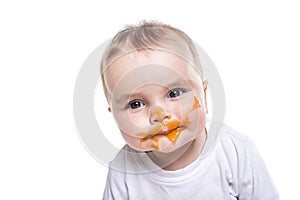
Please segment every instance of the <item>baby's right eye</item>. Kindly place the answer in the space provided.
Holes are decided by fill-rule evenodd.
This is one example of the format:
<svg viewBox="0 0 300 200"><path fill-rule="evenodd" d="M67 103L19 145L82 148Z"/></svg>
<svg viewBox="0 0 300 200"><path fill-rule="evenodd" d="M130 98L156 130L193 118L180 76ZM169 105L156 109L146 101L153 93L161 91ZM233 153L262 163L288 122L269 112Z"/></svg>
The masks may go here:
<svg viewBox="0 0 300 200"><path fill-rule="evenodd" d="M144 106L145 105L142 101L138 100L133 100L129 102L128 107L128 108L132 109L136 109Z"/></svg>

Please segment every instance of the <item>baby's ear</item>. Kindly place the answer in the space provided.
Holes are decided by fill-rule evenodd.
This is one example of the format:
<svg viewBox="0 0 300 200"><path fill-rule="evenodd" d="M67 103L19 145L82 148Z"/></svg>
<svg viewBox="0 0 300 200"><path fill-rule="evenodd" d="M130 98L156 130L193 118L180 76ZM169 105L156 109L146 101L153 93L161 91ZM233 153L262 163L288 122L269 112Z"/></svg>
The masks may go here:
<svg viewBox="0 0 300 200"><path fill-rule="evenodd" d="M204 95L205 101L205 105L206 113L208 113L207 97L207 91L208 81L206 80L204 81L203 82Z"/></svg>
<svg viewBox="0 0 300 200"><path fill-rule="evenodd" d="M108 112L112 112L111 108L109 106L108 108Z"/></svg>
<svg viewBox="0 0 300 200"><path fill-rule="evenodd" d="M208 81L206 80L204 81L203 82L203 88L205 92L206 92L208 84Z"/></svg>

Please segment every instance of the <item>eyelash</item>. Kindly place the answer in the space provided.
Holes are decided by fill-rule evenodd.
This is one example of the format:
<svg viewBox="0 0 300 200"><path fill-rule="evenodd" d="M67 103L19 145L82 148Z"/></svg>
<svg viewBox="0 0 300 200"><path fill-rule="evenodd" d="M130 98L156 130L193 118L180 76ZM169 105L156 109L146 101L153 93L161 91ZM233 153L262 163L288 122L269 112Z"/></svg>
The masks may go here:
<svg viewBox="0 0 300 200"><path fill-rule="evenodd" d="M182 94L186 92L187 91L181 88L175 88L171 90L170 90L167 96L167 98L173 99L178 97L182 95ZM179 95L174 97L171 97L170 94L175 91L179 91Z"/></svg>
<svg viewBox="0 0 300 200"><path fill-rule="evenodd" d="M131 101L126 105L125 109L129 109L134 110L138 109L144 106L145 106L145 104L142 100L136 99L135 99ZM186 90L181 88L175 88L173 89L172 89L168 92L167 97L169 99L176 99L182 95L182 94L186 92ZM175 91L179 91L179 94L177 96L171 97L170 94ZM134 108L132 107L133 103L137 103L141 104L137 106L139 107Z"/></svg>
<svg viewBox="0 0 300 200"><path fill-rule="evenodd" d="M140 100L135 99L135 100L130 101L126 107L126 109L130 109L134 110L144 106L146 104L144 103ZM132 104L135 103L140 103L143 105L137 108L132 108L131 105Z"/></svg>

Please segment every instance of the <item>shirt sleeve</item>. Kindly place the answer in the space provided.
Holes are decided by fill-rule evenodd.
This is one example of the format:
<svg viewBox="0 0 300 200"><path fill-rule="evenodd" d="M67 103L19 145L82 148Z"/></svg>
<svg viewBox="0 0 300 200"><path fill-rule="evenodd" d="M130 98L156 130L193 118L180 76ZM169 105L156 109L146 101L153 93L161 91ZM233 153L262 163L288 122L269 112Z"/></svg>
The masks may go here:
<svg viewBox="0 0 300 200"><path fill-rule="evenodd" d="M262 159L254 145L250 140L245 146L245 153L242 159L239 175L239 200L277 200L279 199L277 191L269 174L263 160Z"/></svg>
<svg viewBox="0 0 300 200"><path fill-rule="evenodd" d="M106 184L102 200L122 200L129 199L128 197L127 188L124 177L125 175L125 173L110 168L107 177Z"/></svg>

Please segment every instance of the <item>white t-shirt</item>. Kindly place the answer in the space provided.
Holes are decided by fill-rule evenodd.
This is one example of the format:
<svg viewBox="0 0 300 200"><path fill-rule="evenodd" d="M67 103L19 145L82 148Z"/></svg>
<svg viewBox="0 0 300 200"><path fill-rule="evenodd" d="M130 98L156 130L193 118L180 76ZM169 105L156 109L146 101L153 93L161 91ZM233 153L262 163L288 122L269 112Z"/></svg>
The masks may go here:
<svg viewBox="0 0 300 200"><path fill-rule="evenodd" d="M125 199L136 200L238 200L279 200L277 192L268 173L264 163L253 144L248 138L225 126L217 130L209 131L207 140L204 148L199 158L185 168L174 171L168 171L161 169L153 163L146 153L136 151L126 145L123 148L111 163L104 193L103 200L121 200Z"/></svg>

